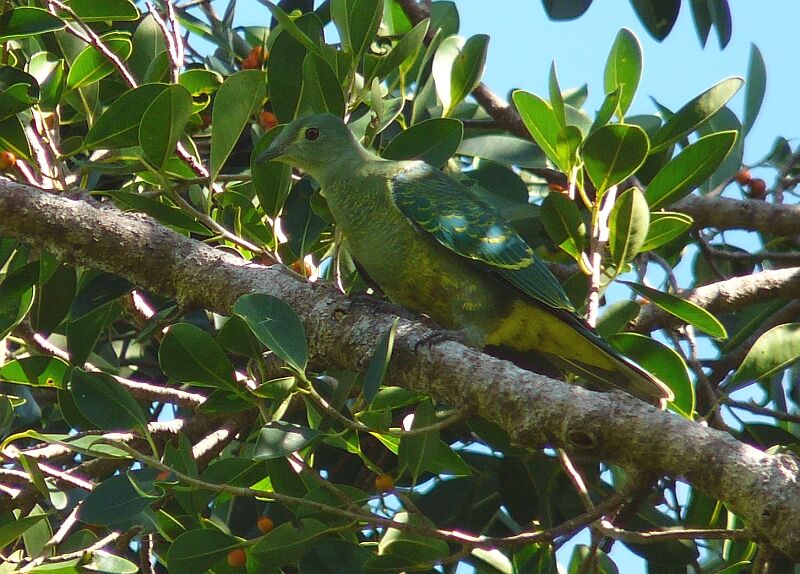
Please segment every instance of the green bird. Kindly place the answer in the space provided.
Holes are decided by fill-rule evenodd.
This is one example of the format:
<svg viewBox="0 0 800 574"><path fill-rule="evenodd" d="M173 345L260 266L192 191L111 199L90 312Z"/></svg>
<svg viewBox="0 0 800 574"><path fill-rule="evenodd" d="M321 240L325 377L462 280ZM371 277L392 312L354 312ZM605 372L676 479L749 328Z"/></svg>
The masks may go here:
<svg viewBox="0 0 800 574"><path fill-rule="evenodd" d="M673 399L673 394L666 385L612 348L580 317L555 277L520 236L502 218L495 209L462 184L422 161L388 161L365 149L341 119L328 113L296 119L286 126L267 149L255 161L277 160L301 169L320 183L321 191L354 259L391 301L414 312L423 313L447 329L458 331L468 344L481 348L494 347L523 356L536 353L604 390L621 389L656 405Z"/></svg>

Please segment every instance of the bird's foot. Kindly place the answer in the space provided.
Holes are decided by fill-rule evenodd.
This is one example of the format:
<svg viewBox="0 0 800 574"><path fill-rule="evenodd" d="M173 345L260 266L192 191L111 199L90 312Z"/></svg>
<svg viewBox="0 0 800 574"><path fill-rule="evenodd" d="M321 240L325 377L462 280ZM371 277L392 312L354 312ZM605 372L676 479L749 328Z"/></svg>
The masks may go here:
<svg viewBox="0 0 800 574"><path fill-rule="evenodd" d="M460 343L466 346L474 346L469 333L467 330L450 330L434 327L431 331L419 339L414 346L415 351L424 346L429 348L436 344L451 341Z"/></svg>
<svg viewBox="0 0 800 574"><path fill-rule="evenodd" d="M395 315L408 320L417 320L419 317L401 306L365 293L360 293L350 296L350 307L360 305L365 306L370 308L377 312Z"/></svg>

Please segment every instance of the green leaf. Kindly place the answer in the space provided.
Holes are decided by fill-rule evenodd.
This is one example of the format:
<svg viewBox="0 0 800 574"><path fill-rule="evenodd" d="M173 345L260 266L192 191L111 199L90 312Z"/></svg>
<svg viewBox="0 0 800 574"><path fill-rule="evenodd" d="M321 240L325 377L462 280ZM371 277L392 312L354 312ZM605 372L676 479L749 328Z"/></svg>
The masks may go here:
<svg viewBox="0 0 800 574"><path fill-rule="evenodd" d="M282 226L287 239L286 243L281 244L283 260L288 263L302 258L313 250L323 231L330 225L318 215L313 207L314 200L320 198L313 188L308 178L304 178L296 184L290 193L283 210Z"/></svg>
<svg viewBox="0 0 800 574"><path fill-rule="evenodd" d="M20 120L17 116L13 116L1 121L0 122L0 148L11 152L18 158L29 160L31 159L31 150L25 132L24 128Z"/></svg>
<svg viewBox="0 0 800 574"><path fill-rule="evenodd" d="M16 326L20 324L30 310L33 304L39 270L39 262L32 262L18 268L7 274L0 284L0 339L6 337Z"/></svg>
<svg viewBox="0 0 800 574"><path fill-rule="evenodd" d="M80 366L84 364L93 350L103 330L112 318L119 313L119 305L112 302L100 306L78 317L72 316L67 324L66 332L67 338L67 349L69 353L71 364Z"/></svg>
<svg viewBox="0 0 800 574"><path fill-rule="evenodd" d="M39 52L31 56L29 64L29 73L34 76L40 87L40 94L39 105L42 110L50 112L55 110L59 103L64 86L64 60L59 58L48 52Z"/></svg>
<svg viewBox="0 0 800 574"><path fill-rule="evenodd" d="M598 319L596 327L597 333L604 338L611 335L625 331L630 322L634 320L638 315L640 311L640 306L636 301L623 299L607 305Z"/></svg>
<svg viewBox="0 0 800 574"><path fill-rule="evenodd" d="M516 106L522 120L536 143L550 160L563 172L569 172L569 167L562 164L558 148L558 136L561 126L551 105L536 95L528 92L520 91L515 91L512 96L513 101Z"/></svg>
<svg viewBox="0 0 800 574"><path fill-rule="evenodd" d="M137 21L140 15L135 5L128 0L103 0L101 3L96 0L69 0L67 4L77 15L80 19L87 22L96 21ZM71 15L63 11L60 16L65 19L71 19Z"/></svg>
<svg viewBox="0 0 800 574"><path fill-rule="evenodd" d="M761 335L752 346L732 378L730 384L725 390L730 392L745 385L751 381L767 380L772 376L787 368L800 359L800 323L789 323L776 326Z"/></svg>
<svg viewBox="0 0 800 574"><path fill-rule="evenodd" d="M531 141L505 134L489 134L468 137L464 139L458 149L458 154L483 158L509 166L528 168L533 167L544 167L545 163L544 155L539 147Z"/></svg>
<svg viewBox="0 0 800 574"><path fill-rule="evenodd" d="M87 496L81 505L79 516L80 520L87 523L106 526L123 525L132 521L141 520L141 513L154 502L156 497L144 494L140 487L140 483L152 483L157 473L151 469L145 469L108 477L98 484ZM137 480L137 486L133 484L132 480Z"/></svg>
<svg viewBox="0 0 800 574"><path fill-rule="evenodd" d="M329 529L324 523L312 518L303 518L296 523L286 522L281 524L265 535L251 547L251 552L262 562L277 567L293 562L299 559L311 549L314 541L324 535Z"/></svg>
<svg viewBox="0 0 800 574"><path fill-rule="evenodd" d="M190 93L182 86L175 84L169 86L156 97L144 112L138 132L139 144L147 161L157 169L161 169L173 153L177 144L192 113L192 102Z"/></svg>
<svg viewBox="0 0 800 574"><path fill-rule="evenodd" d="M617 35L606 62L604 77L604 87L607 94L612 92L619 88L620 92L617 114L621 121L630 107L640 80L642 71L642 58L641 45L638 39L632 31L623 28Z"/></svg>
<svg viewBox="0 0 800 574"><path fill-rule="evenodd" d="M551 63L548 83L549 87L550 102L554 112L556 119L559 123L562 129L566 126L566 119L564 101L558 81L555 62Z"/></svg>
<svg viewBox="0 0 800 574"><path fill-rule="evenodd" d="M69 383L69 388L76 405L83 416L99 428L103 430L111 430L146 429L148 420L138 403L126 389L109 374L97 372L87 372L77 368L72 371Z"/></svg>
<svg viewBox="0 0 800 574"><path fill-rule="evenodd" d="M8 66L3 66L0 70L0 121L30 108L38 101L40 92L38 82L32 75Z"/></svg>
<svg viewBox="0 0 800 574"><path fill-rule="evenodd" d="M545 198L541 207L541 221L548 235L553 241L557 245L576 260L580 258L585 246L586 232L586 225L575 202L564 195L557 193L549 193Z"/></svg>
<svg viewBox="0 0 800 574"><path fill-rule="evenodd" d="M5 10L0 16L0 42L5 42L11 39L42 35L49 32L63 29L66 25L63 21L46 10L39 8L23 6Z"/></svg>
<svg viewBox="0 0 800 574"><path fill-rule="evenodd" d="M53 387L62 389L66 387L65 383L70 371L69 365L60 358L41 355L35 355L13 360L7 362L0 367L0 381L33 386Z"/></svg>
<svg viewBox="0 0 800 574"><path fill-rule="evenodd" d="M742 123L743 131L743 137L747 135L753 127L762 105L766 90L767 76L766 67L761 52L755 44L751 44L750 58L749 62L745 92L745 101L744 118Z"/></svg>
<svg viewBox="0 0 800 574"><path fill-rule="evenodd" d="M482 75L486 59L489 37L483 34L479 34L471 37L465 41L457 36L451 36L443 40L434 57L432 71L437 93L444 106L444 116L450 115L457 105L461 103L478 84Z"/></svg>
<svg viewBox="0 0 800 574"><path fill-rule="evenodd" d="M75 59L71 65L67 77L67 89L74 90L96 82L116 71L115 66L100 52L94 46L87 46ZM101 38L108 49L123 62L130 56L132 49L131 39L115 35L111 37L107 35Z"/></svg>
<svg viewBox="0 0 800 574"><path fill-rule="evenodd" d="M234 366L213 337L197 326L187 323L178 323L170 327L163 339L159 351L159 363L165 374L181 382L216 388L229 389L235 388L234 377Z"/></svg>
<svg viewBox="0 0 800 574"><path fill-rule="evenodd" d="M400 68L406 63L412 61L419 51L425 45L423 41L428 30L430 22L428 18L419 23L402 37L392 49L391 51L380 59L374 73L375 77L381 78L384 77L393 71Z"/></svg>
<svg viewBox="0 0 800 574"><path fill-rule="evenodd" d="M620 183L633 174L644 162L648 154L649 144L647 136L643 129L635 125L617 124L611 124L600 127L589 135L583 143L582 152L586 170L597 191L599 197L611 187Z"/></svg>
<svg viewBox="0 0 800 574"><path fill-rule="evenodd" d="M281 211L289 194L292 182L291 175L291 167L287 164L273 161L267 162L256 162L255 160L274 140L283 131L280 125L266 133L258 142L251 155L251 165L252 181L259 204L260 209L272 218L276 217Z"/></svg>
<svg viewBox="0 0 800 574"><path fill-rule="evenodd" d="M727 339L727 332L719 320L706 310L677 296L659 291L643 285L622 281L621 282L649 300L658 307L713 337L720 339Z"/></svg>
<svg viewBox="0 0 800 574"><path fill-rule="evenodd" d="M737 131L724 131L707 135L697 140L682 150L678 155L673 158L655 175L648 185L644 194L651 209L674 203L689 194L697 187L713 175L723 162L737 140Z"/></svg>
<svg viewBox="0 0 800 574"><path fill-rule="evenodd" d="M650 218L649 208L642 192L634 187L625 191L617 198L610 215L609 222L610 233L609 238L609 247L614 264L619 272L623 271L626 264L630 261L640 252L648 233Z"/></svg>
<svg viewBox="0 0 800 574"><path fill-rule="evenodd" d="M655 153L680 140L700 126L726 105L744 83L744 79L737 77L730 77L718 83L691 100L671 116L653 136L651 153Z"/></svg>
<svg viewBox="0 0 800 574"><path fill-rule="evenodd" d="M559 130L556 142L556 149L561 163L570 173L578 161L578 151L583 141L583 135L579 128L573 125L567 125Z"/></svg>
<svg viewBox="0 0 800 574"><path fill-rule="evenodd" d="M389 329L383 336L373 352L364 377L363 388L364 397L368 404L372 403L384 379L391 358L395 336L399 320L399 318L396 318ZM2 376L2 370L0 370L0 376Z"/></svg>
<svg viewBox="0 0 800 574"><path fill-rule="evenodd" d="M183 532L170 544L166 556L166 560L170 574L195 574L208 571L214 564L220 561L232 550L240 546L239 542L232 536L213 528L201 528Z"/></svg>
<svg viewBox="0 0 800 574"><path fill-rule="evenodd" d="M435 561L450 553L446 541L390 527L386 531L379 543L378 550L380 556L391 556L407 560L406 566ZM395 521L402 524L415 524L426 527L431 525L421 518L406 512L398 512L394 517Z"/></svg>
<svg viewBox="0 0 800 574"><path fill-rule="evenodd" d="M168 88L167 84L154 83L146 84L130 90L117 97L90 128L83 144L83 149L119 149L138 145L138 135L144 113L154 100L164 91Z"/></svg>
<svg viewBox="0 0 800 574"><path fill-rule="evenodd" d="M6 524L0 526L0 548L4 548L22 536L24 532L33 527L41 521L47 518L48 514L36 514L18 518Z"/></svg>
<svg viewBox="0 0 800 574"><path fill-rule="evenodd" d="M423 121L398 134L389 144L383 152L383 158L392 160L419 159L437 167L443 165L458 149L463 136L463 124L458 120L447 118L436 118Z"/></svg>
<svg viewBox="0 0 800 574"><path fill-rule="evenodd" d="M119 191L108 192L108 195L122 204L139 212L146 213L163 224L178 231L190 232L205 236L213 235L204 225L198 222L187 213L179 208L142 194Z"/></svg>
<svg viewBox="0 0 800 574"><path fill-rule="evenodd" d="M332 0L330 8L331 17L339 33L345 51L350 53L354 61L358 63L377 33L383 13L383 0Z"/></svg>
<svg viewBox="0 0 800 574"><path fill-rule="evenodd" d="M641 246L640 251L644 252L653 250L666 244L686 232L693 223L693 219L689 216L681 213L663 212L655 212L650 214L650 223L647 236L643 245Z"/></svg>
<svg viewBox="0 0 800 574"><path fill-rule="evenodd" d="M266 94L266 88L263 71L258 70L243 70L228 77L217 91L212 112L212 130L210 170L212 179L218 175L247 123L255 111L260 108Z"/></svg>
<svg viewBox="0 0 800 574"><path fill-rule="evenodd" d="M284 457L305 447L319 437L324 436L320 431L306 427L282 421L270 421L260 431L254 448L253 455L254 460L264 460Z"/></svg>
<svg viewBox="0 0 800 574"><path fill-rule="evenodd" d="M313 53L309 52L305 57L303 64L303 95L314 113L330 113L342 117L345 112L345 100L340 83L333 70L327 61Z"/></svg>
<svg viewBox="0 0 800 574"><path fill-rule="evenodd" d="M242 318L258 339L262 343L298 372L303 372L307 364L307 348L304 327L294 310L280 299L263 293L255 293L241 296L234 305L233 309L234 313Z"/></svg>
<svg viewBox="0 0 800 574"><path fill-rule="evenodd" d="M278 21L285 31L303 46L307 50L313 53L320 54L319 46L299 27L295 21L291 18L276 4L266 4L267 8L269 9L276 21Z"/></svg>
<svg viewBox="0 0 800 574"><path fill-rule="evenodd" d="M656 340L637 333L618 333L607 336L607 340L618 350L669 386L675 396L675 400L670 403L670 409L675 411L687 418L691 418L694 410L695 400L694 389L691 382L686 364L677 352Z"/></svg>
<svg viewBox="0 0 800 574"><path fill-rule="evenodd" d="M630 0L633 6L637 15L642 23L651 35L659 41L665 39L672 29L677 19L681 4L681 0Z"/></svg>
<svg viewBox="0 0 800 574"><path fill-rule="evenodd" d="M543 5L548 16L552 20L560 21L561 20L570 20L575 19L584 14L591 4L593 0L542 0Z"/></svg>

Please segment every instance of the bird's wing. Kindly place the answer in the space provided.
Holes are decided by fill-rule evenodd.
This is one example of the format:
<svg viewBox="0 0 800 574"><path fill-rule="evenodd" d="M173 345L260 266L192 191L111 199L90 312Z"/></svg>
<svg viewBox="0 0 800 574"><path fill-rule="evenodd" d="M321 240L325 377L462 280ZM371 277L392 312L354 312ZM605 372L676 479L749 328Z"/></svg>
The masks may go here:
<svg viewBox="0 0 800 574"><path fill-rule="evenodd" d="M394 202L412 224L430 234L442 245L462 256L486 264L506 281L532 298L556 310L574 311L574 307L557 280L524 240L508 225L503 221L492 207L477 199L471 190L438 170L421 162L410 164L391 179L391 190Z"/></svg>

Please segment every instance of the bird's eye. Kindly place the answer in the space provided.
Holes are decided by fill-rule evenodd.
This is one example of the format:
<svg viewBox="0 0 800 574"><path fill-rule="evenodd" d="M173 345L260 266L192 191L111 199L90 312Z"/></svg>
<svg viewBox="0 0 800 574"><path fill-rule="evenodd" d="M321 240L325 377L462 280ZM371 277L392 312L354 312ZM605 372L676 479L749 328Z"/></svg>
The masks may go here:
<svg viewBox="0 0 800 574"><path fill-rule="evenodd" d="M304 136L306 140L313 141L319 138L319 129L315 127L313 127L306 129L304 133Z"/></svg>

